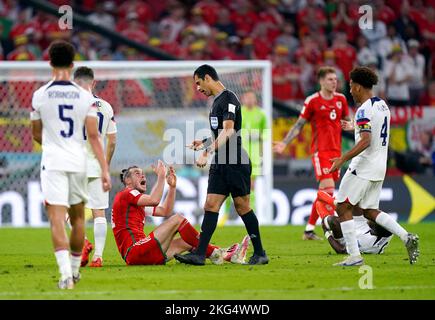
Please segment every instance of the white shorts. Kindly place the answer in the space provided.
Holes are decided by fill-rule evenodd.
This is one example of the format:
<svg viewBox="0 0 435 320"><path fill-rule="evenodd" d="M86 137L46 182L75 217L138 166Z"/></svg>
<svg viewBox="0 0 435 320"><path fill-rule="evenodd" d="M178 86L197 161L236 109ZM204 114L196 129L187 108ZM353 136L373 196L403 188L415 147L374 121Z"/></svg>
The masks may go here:
<svg viewBox="0 0 435 320"><path fill-rule="evenodd" d="M336 199L336 202L340 203L348 201L353 205L357 205L363 209L378 209L379 207L380 194L381 192L383 181L372 181L360 178L354 174L352 174L350 170L348 170L341 181Z"/></svg>
<svg viewBox="0 0 435 320"><path fill-rule="evenodd" d="M107 209L109 206L109 192L104 192L102 186L102 182L101 178L88 178L88 187L89 199L87 204L86 205L87 208L92 209Z"/></svg>
<svg viewBox="0 0 435 320"><path fill-rule="evenodd" d="M55 171L41 170L41 187L44 198L47 203L53 205L59 205L68 207L83 202L87 202L87 180L86 173L71 172Z"/></svg>

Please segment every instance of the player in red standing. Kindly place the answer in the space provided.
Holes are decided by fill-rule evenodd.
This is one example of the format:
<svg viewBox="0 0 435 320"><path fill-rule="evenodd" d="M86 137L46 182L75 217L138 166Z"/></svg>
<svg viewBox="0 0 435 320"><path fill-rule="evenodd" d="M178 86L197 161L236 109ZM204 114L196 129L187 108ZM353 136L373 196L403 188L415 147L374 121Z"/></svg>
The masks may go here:
<svg viewBox="0 0 435 320"><path fill-rule="evenodd" d="M176 189L176 178L175 171L171 166L166 174L166 165L159 161L157 166L152 168L157 176L157 180L150 194L145 194L146 188L146 178L141 169L135 166L124 169L121 175L121 179L126 188L116 194L112 208L112 227L116 243L121 256L128 265L161 265L172 259L175 254L191 250L199 245L199 232L182 216L178 214L172 214L175 201ZM249 243L249 237L245 236L241 244L235 244L226 250L213 245L207 245L206 256L215 264L221 264L225 261L236 263L244 263ZM148 235L144 234L144 228L146 216L158 216L168 218ZM169 187L166 198L161 202L165 180ZM177 232L182 237L173 239Z"/></svg>
<svg viewBox="0 0 435 320"><path fill-rule="evenodd" d="M331 158L341 157L341 120L350 120L347 100L343 94L336 92L337 84L337 76L334 68L326 66L319 69L317 75L321 90L306 98L302 111L297 121L282 141L278 142L273 142L273 151L277 153L282 154L287 145L301 132L302 128L307 121L311 123L312 135L311 147L312 161L317 181L319 182L319 190L326 192L332 196L335 188L335 183L339 178L339 172L328 173L328 169L332 166ZM322 240L314 233L315 225L319 216L316 209L317 197L313 203L311 213L303 235L303 240Z"/></svg>

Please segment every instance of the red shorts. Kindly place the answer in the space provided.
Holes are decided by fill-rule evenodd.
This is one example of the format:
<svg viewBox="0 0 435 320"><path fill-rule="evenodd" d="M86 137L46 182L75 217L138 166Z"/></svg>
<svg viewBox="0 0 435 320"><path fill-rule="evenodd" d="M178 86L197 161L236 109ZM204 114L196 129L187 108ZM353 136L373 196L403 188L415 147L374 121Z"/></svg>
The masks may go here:
<svg viewBox="0 0 435 320"><path fill-rule="evenodd" d="M165 264L166 260L166 256L161 247L159 241L155 238L153 233L150 233L150 235L134 243L129 251L125 260L128 265L161 265Z"/></svg>
<svg viewBox="0 0 435 320"><path fill-rule="evenodd" d="M316 152L312 157L312 161L317 182L331 177L334 181L338 181L340 177L340 169L332 173L327 173L327 169L331 168L332 164L330 159L340 157L342 154L332 151L325 151L321 152Z"/></svg>

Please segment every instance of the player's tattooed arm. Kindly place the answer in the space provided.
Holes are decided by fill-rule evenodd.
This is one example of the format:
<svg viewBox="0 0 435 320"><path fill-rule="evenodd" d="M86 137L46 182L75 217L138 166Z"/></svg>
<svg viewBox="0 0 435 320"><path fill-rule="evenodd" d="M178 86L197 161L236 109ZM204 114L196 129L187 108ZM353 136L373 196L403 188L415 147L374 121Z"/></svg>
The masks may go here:
<svg viewBox="0 0 435 320"><path fill-rule="evenodd" d="M274 141L273 144L273 151L279 154L282 154L285 149L290 142L299 134L306 121L303 117L299 117L297 121L287 134L285 138L281 141Z"/></svg>
<svg viewBox="0 0 435 320"><path fill-rule="evenodd" d="M287 134L285 138L281 141L287 145L296 137L298 136L300 132L304 125L305 125L306 121L304 118L300 117L299 117L297 121Z"/></svg>

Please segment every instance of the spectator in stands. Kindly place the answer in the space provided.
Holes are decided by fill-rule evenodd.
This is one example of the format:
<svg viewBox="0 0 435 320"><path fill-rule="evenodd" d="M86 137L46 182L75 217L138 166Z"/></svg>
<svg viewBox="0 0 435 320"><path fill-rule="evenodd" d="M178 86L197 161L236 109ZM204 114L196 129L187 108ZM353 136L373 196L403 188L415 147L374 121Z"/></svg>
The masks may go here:
<svg viewBox="0 0 435 320"><path fill-rule="evenodd" d="M378 81L377 85L374 86L372 90L374 95L384 100L386 100L385 92L386 88L385 78L382 72L379 70L378 66L378 62L375 56L371 56L364 64L361 65L369 67L371 69L376 73L378 77Z"/></svg>
<svg viewBox="0 0 435 320"><path fill-rule="evenodd" d="M331 27L334 32L344 32L351 43L355 42L356 38L359 33L358 20L361 15L359 12L359 5L358 1L352 1L346 2L343 1L329 5L332 10L329 15L330 17Z"/></svg>
<svg viewBox="0 0 435 320"><path fill-rule="evenodd" d="M280 33L280 28L284 23L284 18L280 13L277 8L278 0L269 0L265 1L260 1L257 6L259 22L266 23L267 27L267 36L269 40L273 43Z"/></svg>
<svg viewBox="0 0 435 320"><path fill-rule="evenodd" d="M169 26L171 33L170 37L171 41L177 41L178 38L181 32L185 27L186 25L185 12L185 8L179 3L171 8L168 16L163 19L159 24L159 29Z"/></svg>
<svg viewBox="0 0 435 320"><path fill-rule="evenodd" d="M396 18L396 14L393 10L393 9L386 5L384 0L376 0L375 2L375 6L374 10L376 10L379 14L379 19L385 23L387 25L391 25L389 24L393 23Z"/></svg>
<svg viewBox="0 0 435 320"><path fill-rule="evenodd" d="M387 28L387 36L383 38L379 41L379 45L377 49L377 54L381 57L381 61L382 65L384 65L386 61L388 56L391 54L393 46L394 47L400 46L402 50L406 55L407 51L407 48L405 43L399 35L397 34L395 26L390 24Z"/></svg>
<svg viewBox="0 0 435 320"><path fill-rule="evenodd" d="M404 57L401 47L397 46L398 47L393 47L392 52L384 67L384 75L386 79L387 86L386 97L390 106L404 106L409 105L410 100L409 89L409 83L412 78L413 69L409 59Z"/></svg>
<svg viewBox="0 0 435 320"><path fill-rule="evenodd" d="M87 17L91 22L97 25L110 29L114 29L115 25L115 20L113 16L109 13L110 7L113 3L109 2L105 1L107 2L98 2L96 5L95 10L96 11L87 16Z"/></svg>
<svg viewBox="0 0 435 320"><path fill-rule="evenodd" d="M404 41L408 41L410 39L416 39L420 40L421 38L419 28L416 22L411 18L410 13L410 6L407 0L404 0L401 7L400 16L394 21L394 25L398 33Z"/></svg>
<svg viewBox="0 0 435 320"><path fill-rule="evenodd" d="M344 79L347 83L350 79L350 72L355 65L356 58L357 54L355 48L348 43L346 34L342 32L337 32L334 36L333 44L331 48L333 51L336 65L339 67L344 75ZM338 90L340 92L344 92L339 89Z"/></svg>
<svg viewBox="0 0 435 320"><path fill-rule="evenodd" d="M236 29L235 24L231 21L230 16L230 12L227 8L222 8L218 13L216 23L213 25L218 31L227 33L230 36L235 36L236 34Z"/></svg>
<svg viewBox="0 0 435 320"><path fill-rule="evenodd" d="M272 57L272 87L274 99L275 98L285 102L289 102L294 99L303 98L302 93L300 88L299 79L301 72L300 68L296 65L291 64L287 59L288 55L288 49L284 46L279 45L274 48L274 53Z"/></svg>
<svg viewBox="0 0 435 320"><path fill-rule="evenodd" d="M272 50L272 43L268 36L268 24L264 22L258 22L255 26L251 36L253 40L254 54L254 59L264 60L268 58Z"/></svg>
<svg viewBox="0 0 435 320"><path fill-rule="evenodd" d="M28 40L27 36L23 34L22 35L16 36L15 35L14 41L15 49L8 54L7 56L7 60L20 61L29 61L36 60L36 58L31 51L27 48Z"/></svg>
<svg viewBox="0 0 435 320"><path fill-rule="evenodd" d="M303 55L301 55L296 58L296 64L301 72L299 79L299 83L301 88L302 96L299 100L303 100L303 98L312 94L316 89L317 82L316 71L315 66L307 61Z"/></svg>
<svg viewBox="0 0 435 320"><path fill-rule="evenodd" d="M297 23L299 27L299 36L302 37L308 34L325 33L325 29L327 25L327 18L325 13L323 9L316 5L315 1L307 0L306 7L301 10L297 13Z"/></svg>
<svg viewBox="0 0 435 320"><path fill-rule="evenodd" d="M202 10L199 8L193 8L191 11L191 19L189 24L188 25L197 36L200 37L206 38L210 36L211 34L211 30L210 26L206 23L203 17Z"/></svg>
<svg viewBox="0 0 435 320"><path fill-rule="evenodd" d="M231 3L233 10L231 16L231 21L235 24L236 28L236 35L242 38L248 37L251 33L253 31L254 27L259 20L257 13L253 10L252 5L249 0L237 0Z"/></svg>
<svg viewBox="0 0 435 320"><path fill-rule="evenodd" d="M127 16L126 25L121 32L122 35L134 41L141 43L145 43L148 41L148 37L147 30L143 23L140 22L138 13L132 12L131 12L127 14Z"/></svg>
<svg viewBox="0 0 435 320"><path fill-rule="evenodd" d="M376 52L373 50L368 46L368 42L364 35L359 35L357 39L357 44L356 42L357 48L357 63L360 65L366 65L370 62L368 61L373 61L373 59L377 59Z"/></svg>
<svg viewBox="0 0 435 320"><path fill-rule="evenodd" d="M76 55L77 60L97 60L98 58L97 52L94 44L92 36L90 32L82 32L73 38L73 42L77 48Z"/></svg>
<svg viewBox="0 0 435 320"><path fill-rule="evenodd" d="M221 13L226 10L229 14L229 11L223 7L222 6L219 2L220 1L212 0L200 0L202 1L198 1L194 6L194 9L200 9L203 14L204 19L206 23L207 23L211 26L217 24L220 19ZM227 32L227 34L233 35L232 33L228 32L230 30L220 30L226 32ZM224 15L226 14L225 12Z"/></svg>
<svg viewBox="0 0 435 320"><path fill-rule="evenodd" d="M281 26L281 33L275 40L275 45L282 45L287 47L289 53L288 58L291 62L292 61L294 56L294 52L296 51L299 46L299 41L295 36L295 30L294 26L292 22L287 21L282 25Z"/></svg>
<svg viewBox="0 0 435 320"><path fill-rule="evenodd" d="M369 43L369 46L373 51L378 52L378 45L380 40L384 38L387 34L387 31L385 23L383 21L379 20L379 12L375 11L373 11L373 28L362 29L361 32L367 39Z"/></svg>
<svg viewBox="0 0 435 320"><path fill-rule="evenodd" d="M409 85L410 95L410 105L419 105L422 96L424 92L425 78L425 59L423 55L419 53L419 42L413 38L408 41L408 49L409 53L408 58L413 70L411 80Z"/></svg>

